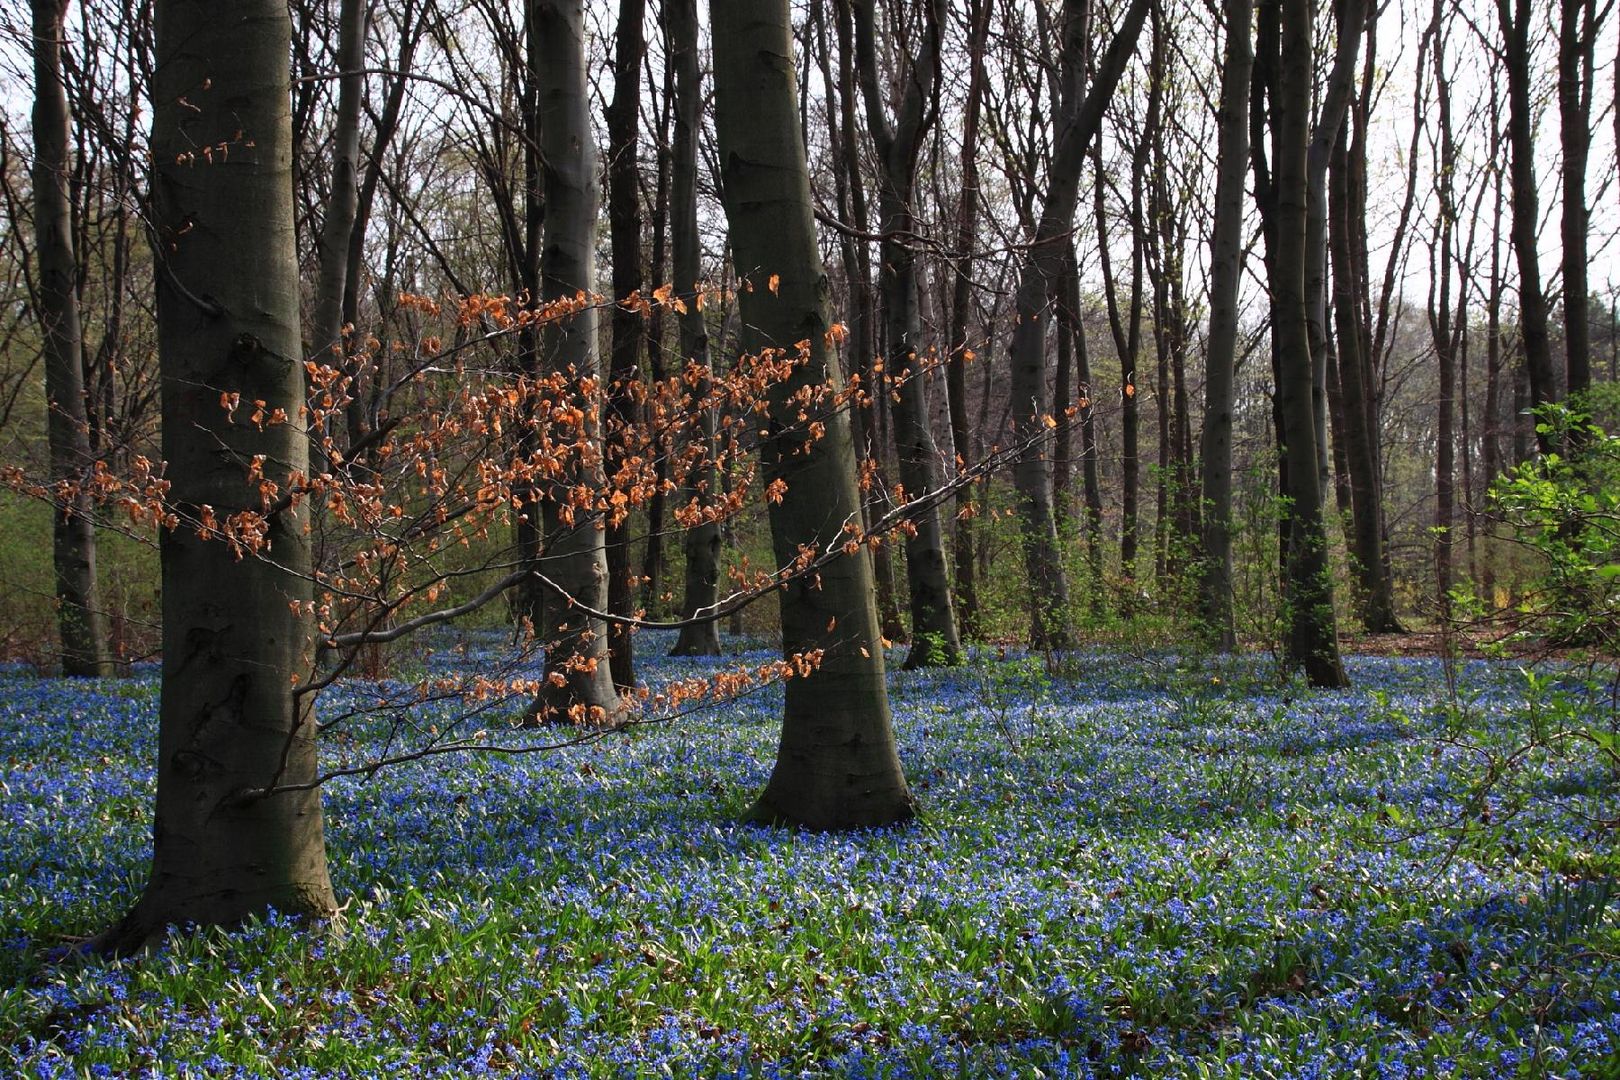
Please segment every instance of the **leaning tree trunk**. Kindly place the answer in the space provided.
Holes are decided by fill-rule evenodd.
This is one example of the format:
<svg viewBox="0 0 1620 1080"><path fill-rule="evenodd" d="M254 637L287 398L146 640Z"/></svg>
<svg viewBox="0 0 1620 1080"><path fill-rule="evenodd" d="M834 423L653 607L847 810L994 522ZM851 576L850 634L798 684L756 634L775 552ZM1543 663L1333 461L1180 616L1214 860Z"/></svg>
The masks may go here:
<svg viewBox="0 0 1620 1080"><path fill-rule="evenodd" d="M1277 316L1273 331L1278 361L1278 410L1282 428L1290 519L1288 539L1288 627L1285 652L1290 665L1303 669L1312 685L1330 688L1347 685L1338 649L1323 511L1323 490L1316 446L1316 426L1312 396L1314 380L1306 308L1307 167L1313 31L1310 0L1281 0L1281 41L1277 99L1273 112L1276 196L1277 246L1271 286Z"/></svg>
<svg viewBox="0 0 1620 1080"><path fill-rule="evenodd" d="M836 355L829 347L828 285L815 233L805 148L799 134L792 28L788 0L712 0L713 38L716 125L723 192L737 273L754 285L739 296L744 350L807 348L807 362L771 394L770 434L762 450L768 482L783 481L787 489L769 511L778 565L792 565L805 545L820 551L843 544L843 527L861 522L849 420L842 410L827 416L823 438L813 439L787 400L800 386L827 383L843 388ZM752 816L826 830L873 826L909 818L915 810L896 752L887 698L870 559L864 546L823 566L818 575L791 580L779 593L784 656L822 649L824 657L815 673L787 682L781 742L772 776Z"/></svg>
<svg viewBox="0 0 1620 1080"><path fill-rule="evenodd" d="M908 236L917 230L912 206L919 154L933 120L931 103L939 82L939 37L945 17L944 0L932 0L924 7L924 42L901 84L907 89L892 121L887 114L877 68L873 5L857 5L854 22L868 129L876 149L881 181L880 204L883 231L879 283L883 300L887 359L883 386L892 386L893 427L901 480L907 499L925 495L942 487L942 470L931 426L928 388L931 376L924 366L916 253ZM931 503L913 514L905 543L911 622L911 648L904 665L907 669L958 662L961 652L945 555L944 531L938 506Z"/></svg>
<svg viewBox="0 0 1620 1080"><path fill-rule="evenodd" d="M1253 61L1251 30L1253 0L1223 0L1227 38L1222 73L1216 191L1210 267L1210 321L1206 360L1205 417L1201 446L1202 485L1204 501L1200 593L1202 613L1222 650L1232 650L1237 646L1233 614L1233 563L1231 547L1232 483L1232 441L1239 290L1243 263L1245 182L1248 165L1248 100Z"/></svg>
<svg viewBox="0 0 1620 1080"><path fill-rule="evenodd" d="M697 142L701 121L702 90L699 67L699 36L696 0L665 0L664 8L669 54L674 76L674 113L671 218L674 294L686 305L679 322L680 353L683 363L700 367L706 374L711 370L705 317L697 299L701 254L697 207ZM722 537L719 522L710 518L685 530L683 545L686 567L681 617L688 620L717 604ZM715 417L708 409L700 419L694 437L700 440L704 452L684 481L683 501L711 502L719 492ZM681 627L672 655L720 655L719 618L713 618ZM707 391L707 378L696 392L701 396Z"/></svg>
<svg viewBox="0 0 1620 1080"><path fill-rule="evenodd" d="M623 302L644 288L638 158L641 66L644 50L644 0L627 0L619 5L614 66L614 92L607 109L608 149L608 207L612 265L611 355L608 393L604 415L607 475L613 478L625 464L627 439L638 418L637 389L644 336L641 313ZM606 557L608 576L608 610L624 618L634 614L636 591L631 565L629 514L606 528ZM632 625L617 621L608 626L610 663L614 685L626 689L635 687Z"/></svg>
<svg viewBox="0 0 1620 1080"><path fill-rule="evenodd" d="M546 680L529 710L529 722L602 722L617 713L621 705L611 675L606 624L583 609L600 612L607 607L607 569L601 516L589 508L567 505L573 489L596 495L606 487L600 460L575 451L567 463L565 480L551 484L542 508L546 547L540 571L551 583L543 627ZM596 154L591 126L584 47L583 0L536 0L534 10L545 211L541 261L541 301L548 303L594 292L597 207ZM541 340L541 369L576 399L582 428L552 433L562 446L600 443L597 402L580 385L597 378L597 315L593 304L575 314L546 324Z"/></svg>
<svg viewBox="0 0 1620 1080"><path fill-rule="evenodd" d="M244 478L250 462L261 461L266 479L285 487L290 475L308 470L309 444L304 424L231 424L222 393L298 416L303 395L292 185L287 5L276 0L242 0L226 11L199 0L162 0L157 4L152 133L154 236L163 249L157 289L163 444L171 505L182 520L162 536L163 633L159 747L151 877L134 909L102 939L114 952L134 949L170 923L227 924L270 910L322 917L336 907L327 873L316 765L313 702L297 690L312 674L314 643L310 538L306 505L291 506L270 518L264 548L239 560L221 538L199 538L199 520L210 507L215 520L261 506L257 485ZM207 162L197 147L231 147Z"/></svg>
<svg viewBox="0 0 1620 1080"><path fill-rule="evenodd" d="M50 482L68 490L53 513L53 567L63 674L72 678L112 675L96 572L96 542L89 495L81 485L89 477L92 458L82 362L82 338L69 190L70 115L62 75L61 54L64 32L65 0L33 0L35 99L33 113L34 166L32 175L38 274L36 307L44 341Z"/></svg>

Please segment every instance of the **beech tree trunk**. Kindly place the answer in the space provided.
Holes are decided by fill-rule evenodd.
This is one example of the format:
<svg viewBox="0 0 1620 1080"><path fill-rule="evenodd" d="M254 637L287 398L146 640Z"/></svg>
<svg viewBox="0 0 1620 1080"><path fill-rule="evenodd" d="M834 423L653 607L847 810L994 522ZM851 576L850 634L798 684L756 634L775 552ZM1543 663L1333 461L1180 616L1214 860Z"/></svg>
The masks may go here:
<svg viewBox="0 0 1620 1080"><path fill-rule="evenodd" d="M671 220L674 292L687 306L679 321L681 362L709 369L709 346L705 318L696 301L701 254L697 212L697 141L701 121L702 91L699 68L699 29L696 0L664 0L664 18L674 81L674 130L672 152L672 197L669 211ZM681 617L689 620L718 601L719 566L722 538L719 522L709 521L686 530L684 535L685 579ZM700 504L711 503L719 492L714 417L711 411L702 417L697 434L706 450L691 476L684 478L683 505L695 497ZM720 655L719 619L712 619L681 628L672 655Z"/></svg>
<svg viewBox="0 0 1620 1080"><path fill-rule="evenodd" d="M1101 58L1090 91L1081 94L1087 15L1085 0L1066 0L1063 8L1061 78L1063 86L1055 144L1040 219L1020 271L1010 362L1014 437L1025 446L1013 468L1026 573L1033 588L1030 643L1037 648L1063 648L1069 645L1067 580L1058 546L1048 454L1040 434L1048 420L1045 351L1050 292L1060 282L1068 262L1064 256L1078 200L1081 169L1105 108L1132 52L1149 8L1149 0L1134 0L1123 15L1114 40Z"/></svg>
<svg viewBox="0 0 1620 1080"><path fill-rule="evenodd" d="M542 298L541 259L547 180L541 157L541 110L540 91L541 45L538 4L525 2L522 85L519 100L522 125L522 221L504 230L515 288L533 304ZM525 484L516 489L519 505L513 528L516 557L540 568L546 540L544 495L538 484ZM525 622L538 635L547 626L547 591L537 576L530 576L514 589L512 605L516 622L522 627ZM531 323L520 329L518 337L518 368L523 375L537 380L542 373L541 334ZM537 431L527 425L516 437L515 453L522 457L533 454L537 445Z"/></svg>
<svg viewBox="0 0 1620 1080"><path fill-rule="evenodd" d="M1142 300L1143 255L1141 245L1132 245L1131 288L1128 311L1122 317L1107 239L1110 232L1102 184L1094 184L1094 207L1099 238L1099 257L1110 328L1121 370L1120 407L1121 445L1121 533L1120 554L1121 572L1128 590L1134 589L1138 549L1140 465L1139 454L1139 416L1136 363L1140 347ZM1141 146L1133 153L1131 222L1134 236L1142 217L1141 206L1145 167ZM1095 148L1093 158L1097 174L1102 176L1103 166L1100 148ZM1122 605L1128 610L1136 598L1128 591Z"/></svg>
<svg viewBox="0 0 1620 1080"><path fill-rule="evenodd" d="M852 292L850 335L851 371L868 391L851 419L858 456L871 460L883 478L882 423L887 397L876 389L872 365L880 352L883 333L877 317L869 244L846 237L842 255ZM838 143L841 149L835 171L841 215L863 233L869 230L869 217L858 142L856 68L852 9L849 4L837 4L835 21L839 50L837 81ZM883 637L891 641L905 641L906 629L901 620L894 584L889 544L871 550ZM863 503L863 525L870 523L867 516L877 507Z"/></svg>
<svg viewBox="0 0 1620 1080"><path fill-rule="evenodd" d="M156 39L152 123L154 236L164 268L157 285L163 445L172 505L182 522L162 535L163 631L159 750L152 872L139 902L100 942L113 952L133 950L170 923L229 924L268 910L323 917L336 908L326 866L319 790L262 794L270 788L311 783L316 771L314 709L297 685L310 679L314 649L310 540L306 507L287 508L270 520L265 550L238 560L225 541L199 538L197 519L208 506L217 520L261 504L244 471L257 455L269 480L281 484L309 467L308 435L302 422L267 426L231 422L219 399L227 392L297 417L304 395L291 174L288 8L275 0L241 0L227 10L199 0L158 0L155 13ZM223 146L231 151L204 161L197 148Z"/></svg>
<svg viewBox="0 0 1620 1080"><path fill-rule="evenodd" d="M849 420L842 410L827 416L824 437L814 441L786 401L798 386L826 381L842 386L836 353L829 347L828 283L817 244L804 143L799 136L793 34L788 0L712 0L715 115L723 193L737 273L754 286L739 295L743 350L808 348L808 362L772 394L770 431L762 450L767 482L784 481L787 491L769 510L775 558L783 567L794 562L805 544L819 551L842 545L844 525L861 522ZM887 697L870 559L865 547L832 561L814 577L789 581L779 594L784 656L820 649L824 655L816 672L787 682L781 741L771 779L752 812L755 818L821 829L844 829L887 824L912 817L914 806L896 751Z"/></svg>
<svg viewBox="0 0 1620 1080"><path fill-rule="evenodd" d="M1219 111L1218 159L1210 268L1210 320L1205 373L1205 413L1200 452L1204 505L1200 583L1202 613L1221 649L1229 651L1237 647L1233 613L1233 562L1231 545L1232 487L1232 443L1239 290L1243 265L1245 179L1248 167L1248 104L1253 58L1251 31L1253 0L1223 0L1226 40Z"/></svg>
<svg viewBox="0 0 1620 1080"><path fill-rule="evenodd" d="M1278 410L1281 423L1290 521L1288 537L1288 627L1285 644L1288 663L1303 670L1313 686L1338 687L1348 685L1339 656L1323 511L1323 496L1313 400L1314 377L1306 309L1307 172L1312 76L1312 20L1310 0L1281 0L1278 94L1272 111L1277 240L1271 283L1275 313L1274 335L1278 362Z"/></svg>
<svg viewBox="0 0 1620 1080"><path fill-rule="evenodd" d="M83 346L70 196L70 118L61 61L66 0L34 0L32 7L34 77L33 135L34 159L32 175L37 276L35 308L43 336L50 482L74 485L74 493L53 511L53 563L62 672L67 677L96 677L113 675L97 578L96 541L89 494L77 487L91 476L92 454L82 358Z"/></svg>
<svg viewBox="0 0 1620 1080"><path fill-rule="evenodd" d="M1591 140L1590 121L1595 44L1599 25L1610 8L1606 4L1600 17L1594 0L1559 0L1558 94L1561 144L1563 153L1561 218L1564 320L1568 392L1572 395L1588 390L1591 380L1590 335L1588 285L1588 249L1589 211L1586 203L1585 180Z"/></svg>
<svg viewBox="0 0 1620 1080"><path fill-rule="evenodd" d="M1531 408L1556 399L1548 326L1547 300L1542 287L1538 246L1539 216L1531 94L1531 35L1536 14L1531 0L1497 0L1497 10L1503 34L1503 54L1509 101L1508 131L1511 203L1511 238L1519 273L1518 289L1521 339ZM1543 455L1555 449L1550 433L1537 430L1534 436Z"/></svg>
<svg viewBox="0 0 1620 1080"><path fill-rule="evenodd" d="M879 201L884 239L881 244L879 285L882 293L886 334L885 388L893 385L892 416L901 483L907 498L917 497L942 487L942 472L930 421L928 358L923 349L916 256L909 235L917 230L912 208L919 154L933 120L939 76L939 40L946 14L944 0L930 0L924 16L922 47L899 83L906 88L891 124L877 70L873 3L857 4L854 14L859 73L869 133L876 148L881 180ZM958 662L961 652L946 563L943 527L938 507L933 504L914 513L905 543L912 643L904 666L908 669Z"/></svg>
<svg viewBox="0 0 1620 1080"><path fill-rule="evenodd" d="M1327 176L1333 150L1345 125L1349 103L1355 87L1356 63L1366 16L1366 0L1338 0L1338 35L1334 60L1307 153L1307 199L1305 274L1307 326L1312 357L1312 402L1320 487L1326 492L1334 477L1330 469L1327 373L1338 364L1328 321L1328 276L1327 259L1329 203Z"/></svg>
<svg viewBox="0 0 1620 1080"><path fill-rule="evenodd" d="M620 303L644 287L638 160L641 66L644 50L644 0L625 0L619 5L614 64L614 93L607 108L608 150L608 205L612 266L611 353L604 423L607 476L612 477L624 463L623 437L612 429L632 426L638 421L635 388L640 379L639 357L645 340L641 313ZM608 523L605 536L608 577L608 610L617 616L633 616L637 592L631 569L629 516L616 523ZM612 680L618 688L634 688L633 626L616 622L608 625Z"/></svg>
<svg viewBox="0 0 1620 1080"><path fill-rule="evenodd" d="M1384 548L1376 434L1370 427L1367 343L1358 307L1360 262L1355 258L1352 186L1357 175L1342 132L1331 169L1329 188L1329 241L1332 248L1332 297L1339 348L1339 379L1344 407L1343 441L1351 496L1351 550L1358 586L1356 599L1364 629L1370 633L1397 633L1403 630L1395 615L1392 582L1387 572Z"/></svg>
<svg viewBox="0 0 1620 1080"><path fill-rule="evenodd" d="M597 159L591 127L584 46L583 0L536 0L533 6L545 211L541 253L541 301L548 302L594 291L597 206ZM567 480L552 485L542 505L546 550L539 566L555 588L544 606L545 682L529 711L529 722L602 722L618 714L620 703L610 671L608 630L602 619L585 614L582 607L602 612L607 606L607 570L603 524L599 515L577 508L568 516L563 506L571 486L596 494L605 488L602 466L576 454L570 458ZM557 433L558 441L600 440L598 404L579 391L581 380L598 378L598 320L594 305L569 317L545 324L540 347L543 370L573 386L588 431Z"/></svg>
<svg viewBox="0 0 1620 1080"><path fill-rule="evenodd" d="M1080 423L1082 490L1084 508L1082 530L1086 540L1089 572L1089 605L1094 612L1101 612L1104 599L1102 527L1103 508L1099 472L1092 381L1088 346L1081 311L1078 261L1071 247L1068 253L1068 266L1056 306L1059 319L1068 324L1072 342L1076 398L1075 405Z"/></svg>
<svg viewBox="0 0 1620 1080"><path fill-rule="evenodd" d="M977 158L981 110L987 80L985 55L992 5L989 0L968 0L970 29L970 70L968 96L964 109L960 163L961 188L957 212L956 259L953 274L946 382L953 448L958 470L971 466L974 456L972 433L968 420L966 367L969 347L968 329L973 298L973 250L976 240L980 197ZM963 636L974 640L983 635L974 563L974 506L972 485L963 485L957 492L954 548L955 595Z"/></svg>
<svg viewBox="0 0 1620 1080"><path fill-rule="evenodd" d="M338 103L332 141L332 187L319 240L319 260L313 319L309 337L309 353L316 362L342 368L344 364L344 305L349 259L360 254L352 249L359 198L358 179L360 116L365 85L364 67L368 6L365 0L342 0L339 18L338 62L340 71ZM363 432L354 428L346 432L351 443L362 437ZM359 399L359 387L351 384L351 392ZM362 416L364 410L354 410L351 415Z"/></svg>

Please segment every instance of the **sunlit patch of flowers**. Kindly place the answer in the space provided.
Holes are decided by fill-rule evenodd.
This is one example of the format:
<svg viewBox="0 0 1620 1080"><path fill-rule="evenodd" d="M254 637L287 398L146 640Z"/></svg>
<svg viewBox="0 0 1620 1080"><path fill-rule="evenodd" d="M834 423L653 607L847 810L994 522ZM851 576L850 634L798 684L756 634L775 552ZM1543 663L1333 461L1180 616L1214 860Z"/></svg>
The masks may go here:
<svg viewBox="0 0 1620 1080"><path fill-rule="evenodd" d="M1620 1075L1619 895L1603 891L1601 812L1615 813L1613 777L1572 757L1529 755L1513 790L1544 794L1485 826L1477 821L1478 746L1515 737L1524 715L1521 686L1509 669L1470 665L1452 699L1436 661L1355 661L1355 691L1324 694L1275 685L1255 665L1099 656L1075 658L1067 679L997 677L996 661L892 679L901 753L924 816L907 828L840 836L770 831L738 823L771 767L781 696L772 690L672 724L549 755L436 759L330 785L325 800L333 874L347 908L339 928L322 933L273 917L234 933L177 933L146 957L115 963L49 964L48 952L111 921L138 891L147 854L156 718L155 678L76 685L0 673L0 1074L30 1076L764 1076L1566 1077ZM700 661L656 661L667 641L639 637L651 685L705 671ZM374 685L339 685L322 709L362 704ZM368 730L355 725L341 753L363 753Z"/></svg>

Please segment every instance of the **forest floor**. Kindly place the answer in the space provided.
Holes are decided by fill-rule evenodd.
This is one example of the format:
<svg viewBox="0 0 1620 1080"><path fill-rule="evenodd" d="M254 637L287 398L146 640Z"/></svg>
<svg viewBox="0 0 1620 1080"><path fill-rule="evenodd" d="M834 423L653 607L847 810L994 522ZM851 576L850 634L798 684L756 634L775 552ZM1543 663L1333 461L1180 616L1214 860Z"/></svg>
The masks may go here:
<svg viewBox="0 0 1620 1080"><path fill-rule="evenodd" d="M891 676L900 751L922 815L906 827L848 835L808 835L739 823L772 766L780 695L774 691L586 747L524 757L439 758L328 785L325 801L333 877L346 908L339 929L315 930L274 917L235 932L176 933L147 955L124 961L51 962L52 951L111 922L141 887L148 852L156 720L156 677L73 685L12 670L0 680L0 1075L32 1076L667 1076L1620 1077L1620 932L1615 771L1556 732L1613 723L1572 680L1525 675L1512 663L1352 657L1353 690L1326 694L1275 682L1264 658L1213 661L1089 653L1069 657L1056 676L1035 660L979 660L954 670ZM707 670L703 661L655 660L661 640L641 637L649 682ZM365 702L373 687L355 682L322 699L323 714ZM364 754L382 734L363 727L329 753Z"/></svg>

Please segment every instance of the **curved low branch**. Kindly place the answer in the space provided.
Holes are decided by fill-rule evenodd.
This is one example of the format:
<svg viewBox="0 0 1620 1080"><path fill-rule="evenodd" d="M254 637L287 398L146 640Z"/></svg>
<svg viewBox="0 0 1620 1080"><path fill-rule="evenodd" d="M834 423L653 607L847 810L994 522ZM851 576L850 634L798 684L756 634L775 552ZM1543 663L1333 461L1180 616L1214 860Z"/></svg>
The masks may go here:
<svg viewBox="0 0 1620 1080"><path fill-rule="evenodd" d="M330 637L326 643L329 647L341 649L370 644L379 644L393 641L425 627L448 621L482 607L522 581L528 575L528 571L518 570L507 575L476 596L454 607L427 613L382 631L364 631Z"/></svg>

